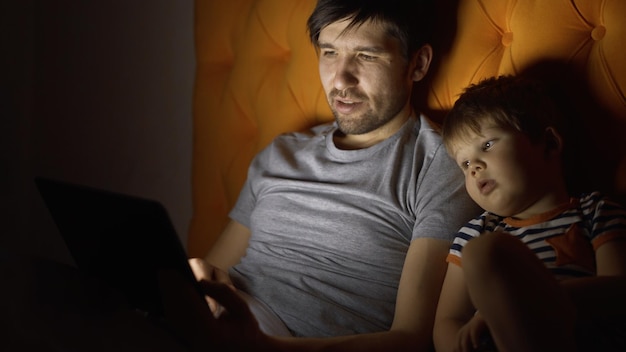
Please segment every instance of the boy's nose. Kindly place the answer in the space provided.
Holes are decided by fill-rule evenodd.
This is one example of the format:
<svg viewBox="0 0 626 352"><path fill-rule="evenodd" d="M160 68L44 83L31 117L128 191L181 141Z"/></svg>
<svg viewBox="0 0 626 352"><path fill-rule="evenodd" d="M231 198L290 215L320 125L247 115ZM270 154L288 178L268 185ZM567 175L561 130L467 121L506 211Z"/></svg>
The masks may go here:
<svg viewBox="0 0 626 352"><path fill-rule="evenodd" d="M471 161L469 166L471 171L471 174L474 176L485 169L485 164L479 161Z"/></svg>

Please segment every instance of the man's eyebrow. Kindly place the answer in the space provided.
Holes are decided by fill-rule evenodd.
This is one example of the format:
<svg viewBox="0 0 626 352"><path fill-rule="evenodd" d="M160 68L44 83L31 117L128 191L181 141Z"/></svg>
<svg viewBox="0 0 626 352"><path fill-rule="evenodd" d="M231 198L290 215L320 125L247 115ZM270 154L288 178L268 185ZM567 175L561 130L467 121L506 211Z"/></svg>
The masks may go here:
<svg viewBox="0 0 626 352"><path fill-rule="evenodd" d="M384 48L379 46L368 46L364 45L362 46L357 46L351 49L353 51L361 52L380 53L384 53L388 51ZM322 42L318 45L320 49L335 49L337 48L333 45L329 43Z"/></svg>

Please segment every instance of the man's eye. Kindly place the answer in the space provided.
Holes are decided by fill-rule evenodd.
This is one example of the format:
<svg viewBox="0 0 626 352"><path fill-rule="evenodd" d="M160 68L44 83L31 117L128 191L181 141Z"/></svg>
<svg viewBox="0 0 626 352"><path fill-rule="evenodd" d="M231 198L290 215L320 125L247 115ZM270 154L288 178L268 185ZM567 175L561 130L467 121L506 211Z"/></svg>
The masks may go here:
<svg viewBox="0 0 626 352"><path fill-rule="evenodd" d="M485 151L490 149L493 145L493 141L488 141L484 143L482 150Z"/></svg>
<svg viewBox="0 0 626 352"><path fill-rule="evenodd" d="M369 55L365 54L360 54L359 57L364 60L367 61L372 61L376 59L376 57L374 56Z"/></svg>
<svg viewBox="0 0 626 352"><path fill-rule="evenodd" d="M336 55L336 52L334 51L328 50L324 50L326 51L322 51L322 56L327 57L332 57Z"/></svg>

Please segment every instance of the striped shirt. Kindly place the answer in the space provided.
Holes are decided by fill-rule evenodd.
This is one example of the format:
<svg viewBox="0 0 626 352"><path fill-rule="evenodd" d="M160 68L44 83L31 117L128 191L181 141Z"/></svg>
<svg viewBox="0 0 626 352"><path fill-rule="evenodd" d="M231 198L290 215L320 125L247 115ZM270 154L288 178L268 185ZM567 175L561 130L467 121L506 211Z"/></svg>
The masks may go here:
<svg viewBox="0 0 626 352"><path fill-rule="evenodd" d="M523 220L500 216L487 212L473 219L460 229L455 238L450 250L447 261L461 266L462 249L468 241L482 233L500 231L509 233L519 239L529 247L555 276L559 280L576 277L591 276L596 275L595 258L595 250L605 243L618 238L626 238L626 209L615 203L610 201L600 193L595 192L576 198L571 198L570 202L562 205L551 211Z"/></svg>

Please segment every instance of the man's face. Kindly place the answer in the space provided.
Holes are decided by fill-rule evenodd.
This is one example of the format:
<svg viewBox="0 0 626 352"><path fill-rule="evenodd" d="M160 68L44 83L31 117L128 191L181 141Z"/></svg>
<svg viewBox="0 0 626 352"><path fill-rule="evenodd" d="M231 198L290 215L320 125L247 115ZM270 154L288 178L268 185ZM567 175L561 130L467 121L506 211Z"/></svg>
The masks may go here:
<svg viewBox="0 0 626 352"><path fill-rule="evenodd" d="M375 131L395 119L406 118L410 112L410 97L413 81L412 68L404 54L399 40L389 35L382 24L369 21L344 32L350 21L333 22L321 30L318 41L320 49L319 69L321 79L329 104L341 131L347 135L360 135Z"/></svg>

